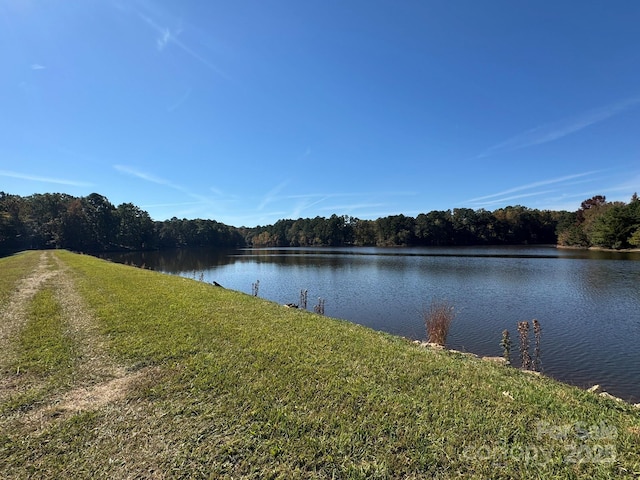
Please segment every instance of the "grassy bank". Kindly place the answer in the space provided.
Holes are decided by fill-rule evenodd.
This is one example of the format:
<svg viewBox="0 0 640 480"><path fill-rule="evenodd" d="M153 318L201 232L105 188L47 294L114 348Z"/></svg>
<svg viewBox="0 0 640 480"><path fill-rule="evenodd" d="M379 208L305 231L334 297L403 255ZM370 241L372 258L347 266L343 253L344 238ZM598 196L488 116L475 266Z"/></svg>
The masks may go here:
<svg viewBox="0 0 640 480"><path fill-rule="evenodd" d="M557 382L458 354L428 350L403 339L194 281L107 262L58 250L47 253L49 265L74 286L77 316L70 320L69 290L56 290L55 281L22 302L25 318L8 331L7 346L22 346L27 338L30 355L3 358L1 388L0 471L9 478L587 478L636 478L640 473L640 411ZM19 289L24 272L35 268L40 251L0 260L0 280L6 292ZM55 383L40 396L20 396L20 364L37 370L29 388ZM55 369L40 365L46 351L56 351ZM5 293L5 308L17 309L11 295ZM41 322L42 336L34 335L34 322Z"/></svg>

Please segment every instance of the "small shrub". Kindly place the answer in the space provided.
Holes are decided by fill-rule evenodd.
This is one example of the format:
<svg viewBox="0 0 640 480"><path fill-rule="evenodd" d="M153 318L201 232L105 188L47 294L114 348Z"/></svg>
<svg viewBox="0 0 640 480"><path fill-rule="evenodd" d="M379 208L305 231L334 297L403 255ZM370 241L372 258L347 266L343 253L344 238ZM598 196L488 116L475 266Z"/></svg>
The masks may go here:
<svg viewBox="0 0 640 480"><path fill-rule="evenodd" d="M445 346L446 340L450 326L456 314L453 306L445 301L432 301L430 307L422 312L427 332L429 342Z"/></svg>

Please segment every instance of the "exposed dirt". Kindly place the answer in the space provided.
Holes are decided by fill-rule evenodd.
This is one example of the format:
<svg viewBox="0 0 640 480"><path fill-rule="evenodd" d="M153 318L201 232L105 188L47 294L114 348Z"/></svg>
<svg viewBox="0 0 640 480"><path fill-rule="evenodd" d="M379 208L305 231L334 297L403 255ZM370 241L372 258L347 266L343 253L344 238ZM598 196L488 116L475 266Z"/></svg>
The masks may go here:
<svg viewBox="0 0 640 480"><path fill-rule="evenodd" d="M22 420L38 428L42 428L55 421L59 421L81 412L96 410L104 406L123 399L133 385L153 374L154 368L147 368L117 377L110 380L87 387L74 388L58 398L53 398L48 405L28 412Z"/></svg>
<svg viewBox="0 0 640 480"><path fill-rule="evenodd" d="M63 310L71 335L75 340L80 349L80 356L81 360L78 364L79 377L86 382L93 383L97 380L123 377L127 371L121 366L116 364L108 354L104 340L100 333L98 324L94 316L85 305L84 301L77 291L72 277L67 266L55 255L55 260L58 274L55 279L55 287L56 297Z"/></svg>
<svg viewBox="0 0 640 480"><path fill-rule="evenodd" d="M25 311L26 307L33 296L41 289L42 285L57 274L57 272L50 270L50 255L46 252L42 252L39 263L33 272L20 281L2 312L2 321L0 321L0 361L10 345L10 340L23 326L26 319Z"/></svg>
<svg viewBox="0 0 640 480"><path fill-rule="evenodd" d="M4 373L17 354L13 341L25 325L27 318L26 314L29 303L36 293L51 279L56 276L58 272L51 270L51 256L49 252L42 252L39 262L34 270L17 284L15 289L5 307L1 312L0 319L0 374L0 401L11 395L19 384L19 377L18 372L14 375Z"/></svg>
<svg viewBox="0 0 640 480"><path fill-rule="evenodd" d="M42 427L55 420L68 417L78 412L97 409L125 397L128 390L133 383L152 373L152 369L129 372L110 357L97 321L85 304L75 285L72 273L53 251L43 252L36 268L17 285L0 317L0 402L28 388L40 388L38 384L28 383L35 381L22 378L19 372L12 372L7 368L17 356L16 340L27 321L27 313L30 301L39 290L47 288L53 291L62 309L68 334L73 340L78 350L72 385L67 386L66 392L60 392L63 388L53 389L59 393L50 395L35 409L13 415L13 420L24 421Z"/></svg>

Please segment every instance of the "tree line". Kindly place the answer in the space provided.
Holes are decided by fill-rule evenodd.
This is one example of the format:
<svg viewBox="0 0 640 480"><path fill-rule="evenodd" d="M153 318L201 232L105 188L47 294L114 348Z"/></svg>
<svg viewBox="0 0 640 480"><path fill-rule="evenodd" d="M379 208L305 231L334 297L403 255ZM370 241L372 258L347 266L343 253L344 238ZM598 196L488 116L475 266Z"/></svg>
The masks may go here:
<svg viewBox="0 0 640 480"><path fill-rule="evenodd" d="M65 194L55 193L37 194L25 197L0 192L0 251L15 251L25 249L63 248L76 251L96 252L114 250L145 250L199 246L232 247L244 244L244 239L237 229L212 220L190 220L173 218L165 221L153 221L147 212L131 203L124 203L116 207L105 197L96 193L83 197L75 197Z"/></svg>
<svg viewBox="0 0 640 480"><path fill-rule="evenodd" d="M174 218L163 221L153 221L147 212L131 203L115 206L105 197L96 193L81 198L59 193L36 194L24 197L0 192L0 251L5 252L26 249L63 248L77 251L96 252L112 250L145 250L190 247L216 247L227 248L251 246L257 247L342 246L420 246L554 244L579 247L631 248L640 246L640 201L635 193L629 203L607 202L605 196L596 196L584 201L576 212L529 209L523 206L509 206L492 211L461 208L423 213L413 217L400 214L369 220L348 216L338 216L279 220L272 225L249 228L229 226L213 220L191 220Z"/></svg>
<svg viewBox="0 0 640 480"><path fill-rule="evenodd" d="M520 206L500 208L492 212L465 208L441 211L433 211L413 217L400 214L379 218L375 220L364 220L353 217L333 215L329 218L320 217L292 220L280 220L269 226L243 230L246 242L258 247L271 246L409 246L483 245L496 244L547 244L557 242L556 227L566 213L534 210Z"/></svg>

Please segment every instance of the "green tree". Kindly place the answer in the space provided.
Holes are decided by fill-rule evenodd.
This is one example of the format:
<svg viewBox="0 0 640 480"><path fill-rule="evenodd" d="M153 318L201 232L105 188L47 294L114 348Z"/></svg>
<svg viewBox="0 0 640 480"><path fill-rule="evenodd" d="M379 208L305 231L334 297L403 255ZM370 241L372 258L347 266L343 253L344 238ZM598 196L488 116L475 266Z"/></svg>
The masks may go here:
<svg viewBox="0 0 640 480"><path fill-rule="evenodd" d="M88 223L88 230L86 238L87 245L90 249L95 251L108 249L115 240L116 221L114 213L116 208L110 203L106 197L96 193L93 193L88 196L81 199L82 206Z"/></svg>
<svg viewBox="0 0 640 480"><path fill-rule="evenodd" d="M445 211L432 211L426 214L419 214L416 218L414 228L417 242L422 245L439 246L451 245L453 243L454 231L451 212L449 209Z"/></svg>
<svg viewBox="0 0 640 480"><path fill-rule="evenodd" d="M585 247L589 247L589 240L587 236L581 226L577 224L572 224L574 225L570 225L559 232L558 237L557 243L562 246Z"/></svg>
<svg viewBox="0 0 640 480"><path fill-rule="evenodd" d="M592 245L616 249L629 248L637 245L637 233L640 228L640 200L635 192L629 203L615 202L607 204L600 208L597 215L592 221L589 230L589 239Z"/></svg>
<svg viewBox="0 0 640 480"><path fill-rule="evenodd" d="M628 239L636 229L630 210L627 206L621 203L614 203L594 219L588 234L591 245L608 248L617 249L629 247Z"/></svg>
<svg viewBox="0 0 640 480"><path fill-rule="evenodd" d="M375 221L377 233L376 243L380 246L405 246L415 244L415 219L401 214L380 218Z"/></svg>
<svg viewBox="0 0 640 480"><path fill-rule="evenodd" d="M479 228L479 222L475 211L468 208L454 208L452 217L453 235L453 240L456 245L471 245L479 243L477 232Z"/></svg>
<svg viewBox="0 0 640 480"><path fill-rule="evenodd" d="M32 238L31 244L35 248L45 248L59 246L57 243L61 226L61 219L67 209L68 204L74 198L68 195L56 193L46 193L44 194L35 194L26 198L28 223Z"/></svg>
<svg viewBox="0 0 640 480"><path fill-rule="evenodd" d="M56 240L56 244L60 247L78 251L90 250L95 244L91 239L92 237L91 226L80 199L75 198L67 204L67 209L62 215L60 228Z"/></svg>
<svg viewBox="0 0 640 480"><path fill-rule="evenodd" d="M607 204L606 197L602 195L597 195L583 201L580 208L577 212L577 219L580 224L584 223L585 219L585 212L591 212L591 216L594 216L593 212L596 212L600 209Z"/></svg>
<svg viewBox="0 0 640 480"><path fill-rule="evenodd" d="M348 229L347 217L334 214L326 221L326 234L327 236L325 244L331 246L341 246L346 244L346 240L349 236Z"/></svg>
<svg viewBox="0 0 640 480"><path fill-rule="evenodd" d="M353 236L354 240L353 241L356 246L371 246L375 245L376 237L375 223L370 220L352 219Z"/></svg>
<svg viewBox="0 0 640 480"><path fill-rule="evenodd" d="M22 201L20 197L0 192L0 251L11 251L19 249L22 245L23 240L21 237L25 231L25 227L20 218L21 205Z"/></svg>
<svg viewBox="0 0 640 480"><path fill-rule="evenodd" d="M154 224L147 212L130 203L123 203L116 208L115 215L118 226L116 236L116 243L121 247L133 249L145 249L152 246L154 234Z"/></svg>

